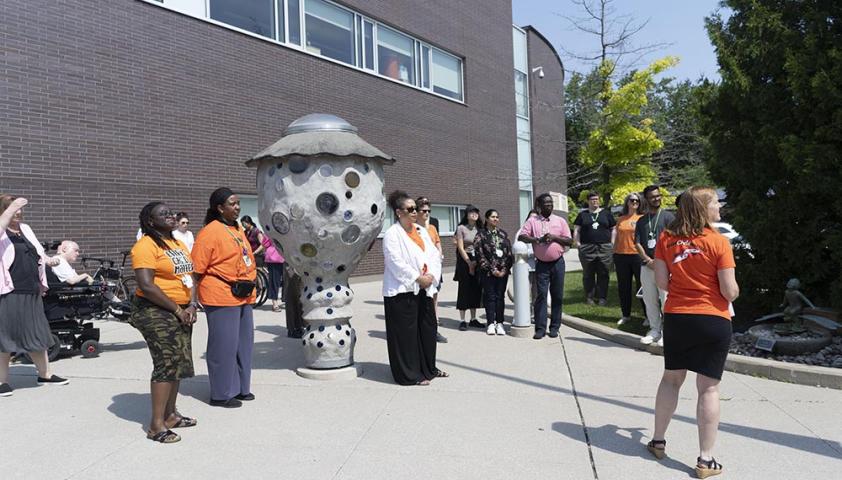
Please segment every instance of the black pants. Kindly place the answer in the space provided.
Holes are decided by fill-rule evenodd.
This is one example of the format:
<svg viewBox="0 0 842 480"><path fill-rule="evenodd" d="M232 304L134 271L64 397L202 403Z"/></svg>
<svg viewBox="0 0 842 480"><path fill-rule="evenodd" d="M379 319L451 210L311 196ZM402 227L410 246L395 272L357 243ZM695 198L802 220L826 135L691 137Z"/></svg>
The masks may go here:
<svg viewBox="0 0 842 480"><path fill-rule="evenodd" d="M436 363L436 341L437 325L432 298L428 297L422 289L417 295L410 292L397 295L393 297L384 297L385 317L388 353L391 371L395 382L401 385L412 385L424 380L432 380L437 372Z"/></svg>
<svg viewBox="0 0 842 480"><path fill-rule="evenodd" d="M278 299L278 295L283 285L284 271L284 263L266 263L268 276L268 299L273 301Z"/></svg>
<svg viewBox="0 0 842 480"><path fill-rule="evenodd" d="M607 299L609 280L609 270L612 261L613 247L609 242L604 244L583 244L579 246L579 255L583 270L583 285L587 298L603 299Z"/></svg>
<svg viewBox="0 0 842 480"><path fill-rule="evenodd" d="M505 298L508 275L500 278L490 275L482 275L483 285L484 305L486 313L487 324L491 325L495 323L503 323L504 319Z"/></svg>
<svg viewBox="0 0 842 480"><path fill-rule="evenodd" d="M641 286L640 278L641 260L637 254L613 254L614 262L618 284L618 291L622 314L623 317L630 317L631 313L632 299ZM636 280L633 289L632 279Z"/></svg>

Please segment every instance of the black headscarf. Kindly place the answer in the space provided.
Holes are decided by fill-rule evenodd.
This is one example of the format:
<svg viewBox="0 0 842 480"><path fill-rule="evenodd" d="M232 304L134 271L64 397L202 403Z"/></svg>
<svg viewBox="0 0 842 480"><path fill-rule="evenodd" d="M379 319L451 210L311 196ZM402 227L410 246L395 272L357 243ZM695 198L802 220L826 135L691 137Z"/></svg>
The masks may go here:
<svg viewBox="0 0 842 480"><path fill-rule="evenodd" d="M211 195L209 201L209 205L204 222L205 226L215 220L219 220L226 223L221 217L221 215L217 207L224 204L230 196L234 195L233 191L226 187L222 187L215 190Z"/></svg>

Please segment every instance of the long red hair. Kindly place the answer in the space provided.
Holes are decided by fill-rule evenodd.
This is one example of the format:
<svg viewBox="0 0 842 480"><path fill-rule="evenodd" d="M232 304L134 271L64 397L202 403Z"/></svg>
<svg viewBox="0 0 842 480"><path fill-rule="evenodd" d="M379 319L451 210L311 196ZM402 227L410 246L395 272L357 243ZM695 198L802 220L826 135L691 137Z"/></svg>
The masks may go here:
<svg viewBox="0 0 842 480"><path fill-rule="evenodd" d="M708 205L715 201L718 201L718 196L713 188L707 187L696 186L689 189L681 195L677 203L677 213L673 222L667 226L666 231L673 236L684 237L696 237L702 235L704 228L711 228L708 217Z"/></svg>

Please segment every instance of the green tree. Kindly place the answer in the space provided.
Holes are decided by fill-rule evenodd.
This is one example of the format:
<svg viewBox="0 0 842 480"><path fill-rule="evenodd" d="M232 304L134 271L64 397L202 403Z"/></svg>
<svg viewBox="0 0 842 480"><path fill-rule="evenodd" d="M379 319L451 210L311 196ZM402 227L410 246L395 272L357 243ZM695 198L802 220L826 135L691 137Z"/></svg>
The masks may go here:
<svg viewBox="0 0 842 480"><path fill-rule="evenodd" d="M842 2L781 0L727 0L721 3L731 11L727 19L716 13L705 21L716 50L722 81L704 105L704 130L709 134L712 153L709 165L714 179L727 190L732 222L751 245L753 259L743 256L737 270L743 293L742 306L750 317L775 308L788 277L799 277L806 294L817 302L842 307L842 200L839 189L842 184L842 55Z"/></svg>
<svg viewBox="0 0 842 480"><path fill-rule="evenodd" d="M599 123L591 132L587 141L580 153L580 163L585 167L598 169L600 181L599 189L603 196L605 205L611 205L613 196L620 198L623 192L638 191L657 177L651 162L651 155L664 146L652 129L653 119L641 116L642 109L648 102L648 95L655 86L655 76L679 62L676 57L666 57L654 62L645 69L633 72L627 82L616 88L610 81L604 82L600 94L601 108ZM607 60L601 65L599 75L603 78L609 78L614 69L613 61Z"/></svg>

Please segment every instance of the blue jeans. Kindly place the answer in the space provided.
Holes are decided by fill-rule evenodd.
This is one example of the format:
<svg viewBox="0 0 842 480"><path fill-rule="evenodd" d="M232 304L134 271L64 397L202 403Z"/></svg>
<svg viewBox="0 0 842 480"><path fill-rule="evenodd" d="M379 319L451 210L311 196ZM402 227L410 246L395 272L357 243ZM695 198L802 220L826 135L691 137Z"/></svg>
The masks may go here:
<svg viewBox="0 0 842 480"><path fill-rule="evenodd" d="M565 259L561 257L555 261L551 262L536 261L535 275L537 286L537 295L534 302L535 332L545 332L547 324L547 293L551 294L551 316L550 331L559 331L561 324L562 306L565 270Z"/></svg>

